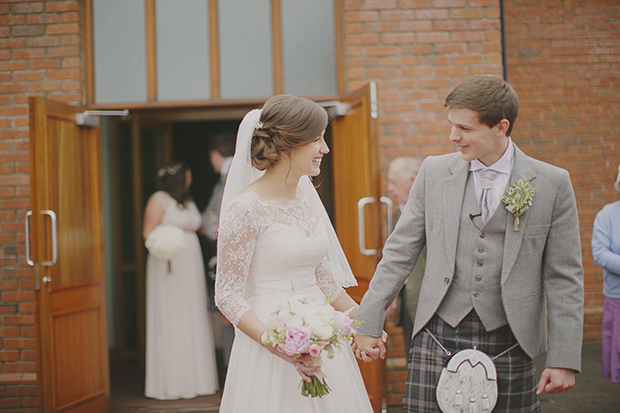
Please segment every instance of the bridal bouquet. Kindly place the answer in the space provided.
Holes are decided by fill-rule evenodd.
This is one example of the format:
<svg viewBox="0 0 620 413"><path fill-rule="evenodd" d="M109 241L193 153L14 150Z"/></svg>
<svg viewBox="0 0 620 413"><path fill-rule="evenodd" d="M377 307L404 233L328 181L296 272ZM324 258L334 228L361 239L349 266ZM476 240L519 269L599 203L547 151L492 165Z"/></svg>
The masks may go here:
<svg viewBox="0 0 620 413"><path fill-rule="evenodd" d="M185 247L185 241L184 230L174 225L163 224L155 227L149 234L145 242L145 245L150 253L156 257L164 260L168 260L168 273L171 273L171 259Z"/></svg>
<svg viewBox="0 0 620 413"><path fill-rule="evenodd" d="M323 351L327 352L327 358L333 358L336 351L341 349L341 344L352 341L355 333L353 320L349 316L350 310L344 312L336 311L326 300L320 301L297 295L288 299L279 309L274 312L261 337L261 342L265 345L270 344L281 352L292 358L297 358L303 355L309 354L314 362L318 362ZM302 396L319 397L329 393L330 389L323 376L312 375L310 382L302 381Z"/></svg>

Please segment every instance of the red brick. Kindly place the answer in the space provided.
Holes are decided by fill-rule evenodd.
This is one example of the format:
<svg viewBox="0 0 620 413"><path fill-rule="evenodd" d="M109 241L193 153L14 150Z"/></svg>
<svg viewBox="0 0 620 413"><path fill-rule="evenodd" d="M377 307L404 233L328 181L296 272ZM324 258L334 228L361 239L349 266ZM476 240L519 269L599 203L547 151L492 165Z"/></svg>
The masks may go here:
<svg viewBox="0 0 620 413"><path fill-rule="evenodd" d="M47 47L56 46L60 45L60 36L43 36L41 37L34 37L28 39L28 47Z"/></svg>
<svg viewBox="0 0 620 413"><path fill-rule="evenodd" d="M13 26L11 30L11 34L15 37L28 36L41 36L45 34L46 30L45 26L41 25L26 25L24 26Z"/></svg>
<svg viewBox="0 0 620 413"><path fill-rule="evenodd" d="M11 11L13 14L32 13L39 13L43 12L44 8L43 7L43 3L37 2L39 3L27 3L15 4L11 5Z"/></svg>
<svg viewBox="0 0 620 413"><path fill-rule="evenodd" d="M0 48L6 49L13 48L21 48L25 47L26 43L26 39L19 39L10 38L6 39L0 39Z"/></svg>
<svg viewBox="0 0 620 413"><path fill-rule="evenodd" d="M29 62L30 69L32 70L47 69L51 69L60 68L61 66L61 60L57 59L48 59L46 60L33 60Z"/></svg>
<svg viewBox="0 0 620 413"><path fill-rule="evenodd" d="M34 297L32 292L2 292L1 296L4 303L25 302L23 301L29 302L33 302Z"/></svg>
<svg viewBox="0 0 620 413"><path fill-rule="evenodd" d="M64 46L78 46L82 44L82 37L78 35L64 35L66 36L61 36L61 45Z"/></svg>
<svg viewBox="0 0 620 413"><path fill-rule="evenodd" d="M4 369L5 373L19 373L34 372L36 371L36 367L34 362L4 362Z"/></svg>
<svg viewBox="0 0 620 413"><path fill-rule="evenodd" d="M76 56L80 56L81 51L79 47L71 46L64 46L60 47L52 47L47 49L47 57L61 57Z"/></svg>
<svg viewBox="0 0 620 413"><path fill-rule="evenodd" d="M37 387L35 386L31 386L21 385L19 386L7 386L7 395L10 396L36 396L37 394Z"/></svg>
<svg viewBox="0 0 620 413"><path fill-rule="evenodd" d="M26 15L26 24L54 24L59 22L59 18L58 14L38 14L34 15Z"/></svg>
<svg viewBox="0 0 620 413"><path fill-rule="evenodd" d="M19 337L19 327L0 327L0 338L11 337Z"/></svg>
<svg viewBox="0 0 620 413"><path fill-rule="evenodd" d="M22 406L22 403L21 398L10 398L6 397L4 398L0 398L0 408L7 409L14 408L18 408Z"/></svg>
<svg viewBox="0 0 620 413"><path fill-rule="evenodd" d="M0 26L21 25L25 24L25 16L21 15L10 15L8 16L0 16Z"/></svg>
<svg viewBox="0 0 620 413"><path fill-rule="evenodd" d="M46 92L57 91L61 89L61 84L58 82L32 82L28 84L28 91L31 92Z"/></svg>
<svg viewBox="0 0 620 413"><path fill-rule="evenodd" d="M51 70L47 71L47 79L50 80L73 79L81 79L81 70L71 69L70 70L66 69L60 70Z"/></svg>
<svg viewBox="0 0 620 413"><path fill-rule="evenodd" d="M50 35L75 34L80 33L80 25L77 23L65 23L67 24L47 25L46 28L46 35Z"/></svg>
<svg viewBox="0 0 620 413"><path fill-rule="evenodd" d="M31 349L35 348L35 340L30 338L27 339L23 338L8 338L4 339L5 349ZM13 317L18 317L14 316L5 315L4 318ZM34 317L29 316L30 318Z"/></svg>
<svg viewBox="0 0 620 413"><path fill-rule="evenodd" d="M17 82L21 82L40 81L44 80L45 76L45 72L41 71L37 71L39 72L13 72L13 80Z"/></svg>
<svg viewBox="0 0 620 413"><path fill-rule="evenodd" d="M45 49L41 48L30 48L28 49L15 49L12 51L13 59L22 59L26 60L31 59L40 59L45 57Z"/></svg>
<svg viewBox="0 0 620 413"><path fill-rule="evenodd" d="M20 352L17 350L0 350L0 362L14 361L19 360L20 356Z"/></svg>
<svg viewBox="0 0 620 413"><path fill-rule="evenodd" d="M69 12L67 13L62 13L61 16L61 22L64 23L71 23L75 22L78 23L81 21L80 14L76 12Z"/></svg>
<svg viewBox="0 0 620 413"><path fill-rule="evenodd" d="M78 1L59 1L55 2L47 2L45 11L49 13L52 12L59 12L78 11L80 10L80 6Z"/></svg>

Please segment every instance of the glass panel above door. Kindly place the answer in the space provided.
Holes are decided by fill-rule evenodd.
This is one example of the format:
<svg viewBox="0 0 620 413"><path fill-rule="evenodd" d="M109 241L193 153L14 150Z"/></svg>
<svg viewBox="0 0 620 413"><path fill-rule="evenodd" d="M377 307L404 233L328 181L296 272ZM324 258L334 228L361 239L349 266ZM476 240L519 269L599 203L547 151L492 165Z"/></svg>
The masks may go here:
<svg viewBox="0 0 620 413"><path fill-rule="evenodd" d="M145 102L147 98L146 77L145 6L144 0L92 0L93 6L94 85L95 93L95 103Z"/></svg>

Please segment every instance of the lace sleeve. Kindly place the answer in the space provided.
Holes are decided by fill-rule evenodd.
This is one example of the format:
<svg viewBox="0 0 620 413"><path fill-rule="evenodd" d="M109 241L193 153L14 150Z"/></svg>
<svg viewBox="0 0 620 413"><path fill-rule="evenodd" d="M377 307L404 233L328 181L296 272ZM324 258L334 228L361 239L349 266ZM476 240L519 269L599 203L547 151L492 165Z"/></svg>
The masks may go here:
<svg viewBox="0 0 620 413"><path fill-rule="evenodd" d="M258 222L256 213L248 204L232 203L229 211L221 222L218 235L217 268L215 291L215 302L220 311L236 326L245 312L252 309L244 297L244 288L255 246L258 233Z"/></svg>
<svg viewBox="0 0 620 413"><path fill-rule="evenodd" d="M337 299L340 294L344 291L342 287L337 283L332 272L329 267L328 263L324 259L319 262L316 268L315 273L316 277L317 285L325 295L327 298L328 302L332 302Z"/></svg>

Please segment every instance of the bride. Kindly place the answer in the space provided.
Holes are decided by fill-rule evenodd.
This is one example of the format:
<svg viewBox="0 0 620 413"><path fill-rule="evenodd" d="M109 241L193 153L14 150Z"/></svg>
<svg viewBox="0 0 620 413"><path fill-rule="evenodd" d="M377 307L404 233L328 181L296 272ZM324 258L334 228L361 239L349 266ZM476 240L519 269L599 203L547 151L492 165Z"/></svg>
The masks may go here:
<svg viewBox="0 0 620 413"><path fill-rule="evenodd" d="M326 112L317 104L307 99L289 95L279 95L268 99L262 110L253 110L246 115L239 128L235 154L228 176L222 202L217 254L216 303L220 310L237 328L219 412L371 412L372 408L356 361L348 344L332 359L323 358L321 367L308 367L309 356L293 359L279 352L269 344L262 346L259 338L271 315L291 294L328 299L336 310L345 311L353 307L351 317L355 316L358 306L343 289L356 283L325 209L309 177L319 175L322 158L330 151L323 137L328 120ZM304 380L320 369L324 373L332 392L320 398L303 397L299 388L300 377Z"/></svg>

